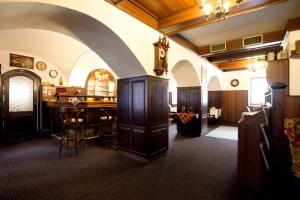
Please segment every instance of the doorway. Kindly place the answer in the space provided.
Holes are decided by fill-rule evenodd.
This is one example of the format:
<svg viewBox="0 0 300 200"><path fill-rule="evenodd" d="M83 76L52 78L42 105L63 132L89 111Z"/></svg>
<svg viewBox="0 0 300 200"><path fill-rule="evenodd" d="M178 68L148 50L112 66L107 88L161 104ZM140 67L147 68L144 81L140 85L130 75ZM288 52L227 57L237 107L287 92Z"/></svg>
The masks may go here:
<svg viewBox="0 0 300 200"><path fill-rule="evenodd" d="M40 88L41 80L39 76L32 72L27 70L22 69L18 69L9 71L1 75L1 121L4 123L1 123L1 134L4 139L17 137L22 136L30 136L37 135L39 131L40 125Z"/></svg>

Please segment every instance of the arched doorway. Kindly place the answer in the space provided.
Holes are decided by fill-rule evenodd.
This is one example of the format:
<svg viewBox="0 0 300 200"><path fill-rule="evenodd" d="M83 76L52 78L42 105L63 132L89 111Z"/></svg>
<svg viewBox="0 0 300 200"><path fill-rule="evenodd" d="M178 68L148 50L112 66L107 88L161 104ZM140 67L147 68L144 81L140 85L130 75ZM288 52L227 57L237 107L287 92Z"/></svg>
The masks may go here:
<svg viewBox="0 0 300 200"><path fill-rule="evenodd" d="M39 130L40 124L40 88L41 80L39 76L32 72L27 70L21 69L15 69L2 74L1 79L1 120L3 123L1 124L2 138L12 138L18 136L24 136L37 135Z"/></svg>

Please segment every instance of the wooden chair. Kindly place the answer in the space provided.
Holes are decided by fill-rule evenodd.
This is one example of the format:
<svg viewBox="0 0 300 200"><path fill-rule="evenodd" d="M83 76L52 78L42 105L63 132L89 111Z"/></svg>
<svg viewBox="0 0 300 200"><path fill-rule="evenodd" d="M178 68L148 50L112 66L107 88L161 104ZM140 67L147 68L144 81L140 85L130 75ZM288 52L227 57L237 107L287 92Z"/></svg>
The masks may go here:
<svg viewBox="0 0 300 200"><path fill-rule="evenodd" d="M84 110L76 108L77 107L60 107L59 110L60 117L61 123L61 130L59 152L59 157L61 157L61 156L62 147L65 141L67 149L69 145L69 141L74 142L76 156L78 156L78 141L82 141L83 137L83 119L79 118L80 112L81 114ZM81 129L81 133L82 137L78 137L78 132L80 127ZM70 130L74 130L74 134L73 137L70 136Z"/></svg>

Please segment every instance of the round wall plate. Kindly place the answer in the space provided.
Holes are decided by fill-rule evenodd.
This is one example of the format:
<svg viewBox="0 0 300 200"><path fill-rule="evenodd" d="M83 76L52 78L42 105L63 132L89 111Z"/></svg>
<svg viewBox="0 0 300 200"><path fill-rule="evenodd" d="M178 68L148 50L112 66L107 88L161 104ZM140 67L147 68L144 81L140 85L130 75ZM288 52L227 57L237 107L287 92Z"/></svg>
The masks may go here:
<svg viewBox="0 0 300 200"><path fill-rule="evenodd" d="M58 76L58 72L55 70L50 70L49 72L49 76L52 78L56 78Z"/></svg>
<svg viewBox="0 0 300 200"><path fill-rule="evenodd" d="M47 66L45 62L39 61L38 61L35 66L36 66L37 69L41 71L42 71L46 70Z"/></svg>
<svg viewBox="0 0 300 200"><path fill-rule="evenodd" d="M239 85L239 80L237 79L232 79L231 82L231 86L236 87Z"/></svg>

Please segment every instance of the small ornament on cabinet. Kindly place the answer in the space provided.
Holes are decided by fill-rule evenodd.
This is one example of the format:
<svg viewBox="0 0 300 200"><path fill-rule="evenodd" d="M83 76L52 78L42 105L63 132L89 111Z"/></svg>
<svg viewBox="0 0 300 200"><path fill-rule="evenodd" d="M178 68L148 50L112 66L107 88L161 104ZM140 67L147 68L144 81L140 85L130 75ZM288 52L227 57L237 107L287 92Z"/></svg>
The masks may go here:
<svg viewBox="0 0 300 200"><path fill-rule="evenodd" d="M62 76L60 76L59 83L59 85L63 85L63 81Z"/></svg>

